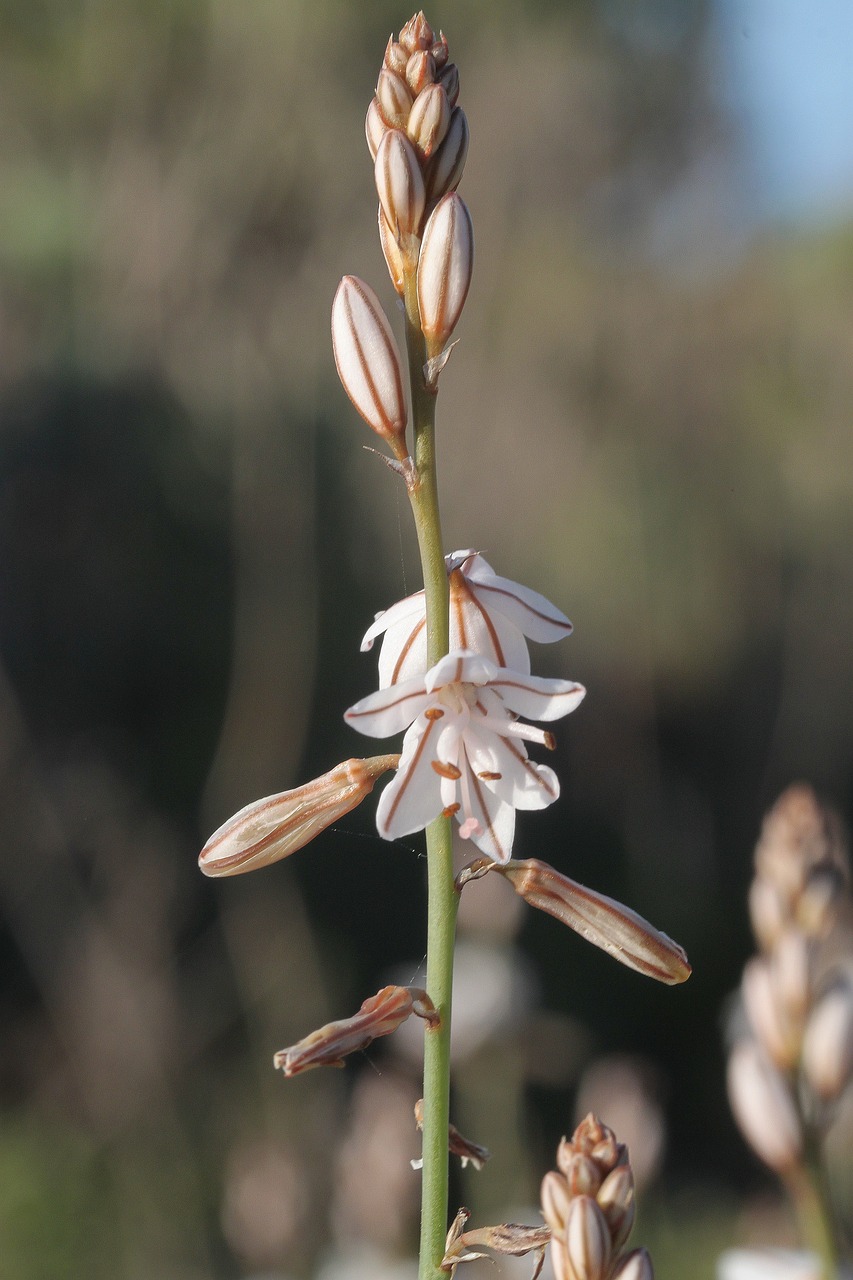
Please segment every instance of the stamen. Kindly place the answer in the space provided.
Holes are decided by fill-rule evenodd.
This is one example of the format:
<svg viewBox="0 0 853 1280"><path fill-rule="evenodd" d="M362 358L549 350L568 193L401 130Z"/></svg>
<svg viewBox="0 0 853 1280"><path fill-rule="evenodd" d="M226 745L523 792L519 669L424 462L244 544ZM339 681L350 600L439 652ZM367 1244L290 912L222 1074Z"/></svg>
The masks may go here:
<svg viewBox="0 0 853 1280"><path fill-rule="evenodd" d="M451 781L458 781L461 776L461 772L458 767L450 763L445 763L434 759L431 763L431 768L440 776Z"/></svg>
<svg viewBox="0 0 853 1280"><path fill-rule="evenodd" d="M504 719L488 714L472 716L478 725L483 727L504 738L518 738L548 746L550 740L555 741L552 734L536 727L517 720Z"/></svg>
<svg viewBox="0 0 853 1280"><path fill-rule="evenodd" d="M554 734L546 730L543 741L545 746L548 750L553 751L556 749L556 739Z"/></svg>
<svg viewBox="0 0 853 1280"><path fill-rule="evenodd" d="M499 772L485 771L481 771L478 775L481 780L486 781L494 781L501 780L503 775Z"/></svg>

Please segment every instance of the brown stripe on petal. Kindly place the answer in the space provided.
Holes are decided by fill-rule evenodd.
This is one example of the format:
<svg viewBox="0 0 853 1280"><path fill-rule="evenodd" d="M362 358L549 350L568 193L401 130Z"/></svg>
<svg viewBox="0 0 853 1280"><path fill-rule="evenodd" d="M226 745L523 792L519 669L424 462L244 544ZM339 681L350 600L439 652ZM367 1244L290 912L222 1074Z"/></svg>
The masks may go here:
<svg viewBox="0 0 853 1280"><path fill-rule="evenodd" d="M388 710L399 706L403 706L407 701L418 698L423 698L425 692L421 689L417 690L398 697L396 700L385 705L382 710ZM376 709L357 711L352 707L345 712L345 720L352 721L367 716L371 716L377 714ZM424 713L428 718L432 719L428 711ZM441 715L445 714L441 711Z"/></svg>
<svg viewBox="0 0 853 1280"><path fill-rule="evenodd" d="M488 811L478 777L471 768L469 760L470 785L471 791L479 803L482 813L484 830L488 832L496 851L496 856L500 862L506 862L512 850L503 848L497 836Z"/></svg>
<svg viewBox="0 0 853 1280"><path fill-rule="evenodd" d="M426 625L426 619L424 616L412 629L399 655L393 670L392 677L390 683L394 684L398 682L400 677L400 673L407 657L417 638L419 637Z"/></svg>
<svg viewBox="0 0 853 1280"><path fill-rule="evenodd" d="M402 767L397 773L400 780L399 788L389 809L387 816L386 825L390 824L407 790L417 766L427 747L437 721L430 719L418 742L417 748L407 766L406 772L402 773Z"/></svg>
<svg viewBox="0 0 853 1280"><path fill-rule="evenodd" d="M552 802L558 798L559 792L543 780L535 765L517 746L511 739L504 739L507 748L529 775L544 792L551 797Z"/></svg>
<svg viewBox="0 0 853 1280"><path fill-rule="evenodd" d="M529 614L550 624L561 628L568 636L573 630L572 622L556 620L551 614L535 608L506 588L497 587L486 582L477 581L477 590L514 601L516 605L520 606Z"/></svg>
<svg viewBox="0 0 853 1280"><path fill-rule="evenodd" d="M472 591L461 569L457 569L450 576L450 605L456 619L460 635L460 648L469 648L467 632L464 622L465 605L469 605L477 611L486 627L494 651L496 663L500 667L505 667L506 663L505 656L495 628L490 616Z"/></svg>

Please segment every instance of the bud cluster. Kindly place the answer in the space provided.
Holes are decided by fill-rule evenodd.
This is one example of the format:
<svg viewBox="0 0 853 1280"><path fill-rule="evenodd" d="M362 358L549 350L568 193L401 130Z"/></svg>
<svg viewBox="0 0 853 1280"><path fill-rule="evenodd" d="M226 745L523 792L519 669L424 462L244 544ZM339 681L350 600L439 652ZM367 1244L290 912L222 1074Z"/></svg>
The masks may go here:
<svg viewBox="0 0 853 1280"><path fill-rule="evenodd" d="M613 1132L590 1113L578 1126L570 1140L563 1139L557 1150L557 1170L546 1173L541 1190L542 1213L551 1231L550 1253L556 1280L652 1280L653 1271L649 1254L643 1249L622 1252L632 1229L635 1214L634 1179L626 1146L617 1141Z"/></svg>
<svg viewBox="0 0 853 1280"><path fill-rule="evenodd" d="M374 96L367 111L366 130L379 200L379 238L393 286L404 302L409 325L420 332L424 355L424 388L435 393L445 349L461 315L470 284L473 264L473 228L467 207L457 192L468 150L469 132L465 113L458 104L459 76L443 33L436 34L421 11L405 24L397 40L389 39ZM345 276L333 303L332 332L337 369L345 390L367 424L390 445L398 463L408 458L400 356L388 322L372 289L354 276Z"/></svg>
<svg viewBox="0 0 853 1280"><path fill-rule="evenodd" d="M784 1175L801 1163L809 1125L823 1129L830 1118L829 1109L839 1098L853 1075L853 987L850 946L841 917L849 896L845 851L837 820L820 806L810 788L796 785L784 793L766 817L755 855L756 873L749 894L749 909L760 952L745 967L740 991L750 1034L732 1050L728 1072L730 1098L737 1119L750 1144L768 1165Z"/></svg>

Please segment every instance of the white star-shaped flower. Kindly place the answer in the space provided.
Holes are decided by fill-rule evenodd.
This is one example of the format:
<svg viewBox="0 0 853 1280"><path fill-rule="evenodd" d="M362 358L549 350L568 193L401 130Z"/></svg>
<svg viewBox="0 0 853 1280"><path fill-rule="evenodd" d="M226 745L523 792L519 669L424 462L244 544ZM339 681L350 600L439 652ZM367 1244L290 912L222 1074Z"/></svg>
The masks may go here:
<svg viewBox="0 0 853 1280"><path fill-rule="evenodd" d="M441 814L458 818L460 834L497 862L506 862L511 854L516 809L542 809L558 799L560 783L552 769L529 760L525 742L537 742L553 749L553 735L519 720L519 715L552 722L577 708L585 693L583 687L568 680L539 678L500 667L482 655L464 650L450 653L424 674L382 689L362 699L345 713L345 719L362 733L383 738L406 730L398 772L381 796L377 812L377 828L385 839L394 839L422 829Z"/></svg>
<svg viewBox="0 0 853 1280"><path fill-rule="evenodd" d="M500 667L526 673L530 672L530 660L525 637L544 644L558 640L572 633L572 623L542 595L510 580L497 575L482 555L473 550L461 550L446 556L450 601L450 650L466 650L484 655ZM378 614L362 640L362 652L371 649L377 636L384 634L379 659L380 689L426 673L427 653L424 591L419 591Z"/></svg>

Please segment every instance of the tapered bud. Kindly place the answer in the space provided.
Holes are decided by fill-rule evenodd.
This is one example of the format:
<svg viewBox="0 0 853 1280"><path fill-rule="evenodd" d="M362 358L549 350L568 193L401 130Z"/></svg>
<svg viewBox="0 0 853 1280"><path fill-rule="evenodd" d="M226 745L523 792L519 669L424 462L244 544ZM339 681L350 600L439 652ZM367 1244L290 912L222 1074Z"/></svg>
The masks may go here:
<svg viewBox="0 0 853 1280"><path fill-rule="evenodd" d="M383 211L380 204L378 212L379 237L382 250L394 288L402 296L405 290L406 267L409 260L404 254L389 227Z"/></svg>
<svg viewBox="0 0 853 1280"><path fill-rule="evenodd" d="M409 55L403 46L389 37L382 66L404 77Z"/></svg>
<svg viewBox="0 0 853 1280"><path fill-rule="evenodd" d="M444 348L458 321L468 293L473 267L473 227L467 207L457 193L451 192L441 200L428 219L423 236L417 272L417 286L421 325L426 341L428 356L435 356Z"/></svg>
<svg viewBox="0 0 853 1280"><path fill-rule="evenodd" d="M448 43L446 37L441 32L438 39L432 47L431 51L436 67L440 70L448 62Z"/></svg>
<svg viewBox="0 0 853 1280"><path fill-rule="evenodd" d="M424 182L416 151L405 135L399 129L390 129L380 141L375 160L375 180L380 201L390 229L398 239L419 232L425 206L425 191Z"/></svg>
<svg viewBox="0 0 853 1280"><path fill-rule="evenodd" d="M794 1018L783 1005L775 988L770 961L762 957L754 957L745 966L741 988L745 1008L753 1032L775 1064L783 1070L791 1070L798 1062L802 1041L802 1020Z"/></svg>
<svg viewBox="0 0 853 1280"><path fill-rule="evenodd" d="M555 1280L575 1280L570 1268L566 1252L564 1237L552 1237L548 1250Z"/></svg>
<svg viewBox="0 0 853 1280"><path fill-rule="evenodd" d="M811 871L796 905L796 915L797 923L809 937L819 939L825 937L835 921L845 890L845 878L840 866L824 863Z"/></svg>
<svg viewBox="0 0 853 1280"><path fill-rule="evenodd" d="M379 110L385 123L392 128L405 128L411 111L413 97L404 77L383 67L377 83L376 94Z"/></svg>
<svg viewBox="0 0 853 1280"><path fill-rule="evenodd" d="M573 1156L566 1164L564 1172L566 1181L571 1195L585 1194L595 1196L601 1185L605 1172L592 1156L578 1153Z"/></svg>
<svg viewBox="0 0 853 1280"><path fill-rule="evenodd" d="M368 108L365 121L365 133L371 157L375 161L376 153L383 136L388 130L389 126L385 123L380 110L378 100L374 96Z"/></svg>
<svg viewBox="0 0 853 1280"><path fill-rule="evenodd" d="M654 1273L650 1256L645 1248L641 1248L632 1251L620 1259L612 1274L612 1280L654 1280Z"/></svg>
<svg viewBox="0 0 853 1280"><path fill-rule="evenodd" d="M630 909L569 879L541 861L529 859L495 865L493 869L507 878L521 897L531 905L550 914L625 965L669 985L685 982L693 971L681 947Z"/></svg>
<svg viewBox="0 0 853 1280"><path fill-rule="evenodd" d="M805 1034L802 1058L803 1071L810 1087L823 1101L832 1101L840 1096L853 1074L853 990L847 981L840 981L817 1002L810 1015Z"/></svg>
<svg viewBox="0 0 853 1280"><path fill-rule="evenodd" d="M451 112L446 95L442 87L438 85L429 85L416 97L407 125L407 134L421 157L426 160L433 154L445 138L450 124Z"/></svg>
<svg viewBox="0 0 853 1280"><path fill-rule="evenodd" d="M749 891L748 902L753 931L761 947L765 950L771 950L786 926L789 916L789 908L776 885L766 877L758 876L753 880Z"/></svg>
<svg viewBox="0 0 853 1280"><path fill-rule="evenodd" d="M405 25L400 32L399 41L410 55L417 50L428 50L435 43L435 35L422 11L418 11Z"/></svg>
<svg viewBox="0 0 853 1280"><path fill-rule="evenodd" d="M797 929L787 929L779 939L772 955L773 981L777 997L790 1016L796 1020L802 1019L811 999L811 964L812 948L808 940Z"/></svg>
<svg viewBox="0 0 853 1280"><path fill-rule="evenodd" d="M388 322L376 296L367 284L353 276L344 276L336 292L332 310L332 336L335 361L342 384L354 406L371 428L391 445L396 457L401 460L407 456L405 437L407 417L403 389L399 351Z"/></svg>
<svg viewBox="0 0 853 1280"><path fill-rule="evenodd" d="M435 202L448 192L456 189L462 177L469 144L469 129L467 119L462 108L456 107L452 110L447 132L443 141L428 161L425 172L426 189L428 202Z"/></svg>
<svg viewBox="0 0 853 1280"><path fill-rule="evenodd" d="M439 1016L426 992L420 989L395 986L387 986L365 1001L356 1015L324 1026L289 1048L281 1050L274 1055L274 1066L281 1069L287 1077L321 1066L341 1066L345 1056L365 1048L375 1039L392 1033L414 1013L435 1025Z"/></svg>
<svg viewBox="0 0 853 1280"><path fill-rule="evenodd" d="M615 1167L601 1185L596 1196L596 1200L606 1220L610 1233L614 1253L618 1252L629 1236L635 1218L634 1177L630 1164Z"/></svg>
<svg viewBox="0 0 853 1280"><path fill-rule="evenodd" d="M772 1169L783 1174L798 1164L802 1155L802 1132L794 1100L787 1082L754 1040L745 1040L734 1047L729 1059L727 1077L730 1104L741 1131L760 1158Z"/></svg>
<svg viewBox="0 0 853 1280"><path fill-rule="evenodd" d="M578 1196L571 1200L566 1221L565 1246L571 1274L578 1280L604 1280L608 1274L612 1251L610 1235L603 1213L594 1199L587 1196Z"/></svg>
<svg viewBox="0 0 853 1280"><path fill-rule="evenodd" d="M565 1225L571 1196L566 1180L558 1173L554 1171L549 1171L542 1180L540 1197L542 1214L552 1231L559 1236L563 1236L565 1232Z"/></svg>
<svg viewBox="0 0 853 1280"><path fill-rule="evenodd" d="M451 107L455 106L457 102L460 88L458 67L453 63L447 63L439 74L438 81L445 90L449 102Z"/></svg>
<svg viewBox="0 0 853 1280"><path fill-rule="evenodd" d="M399 756L389 755L365 759L351 759L339 765L324 775L301 787L256 801L241 810L218 829L207 842L199 856L199 867L205 875L213 877L231 876L269 865L300 849L321 832L359 805L372 790L377 779L399 763Z"/></svg>
<svg viewBox="0 0 853 1280"><path fill-rule="evenodd" d="M434 82L436 74L436 66L431 53L424 50L417 50L408 60L405 71L405 78L415 98L429 85Z"/></svg>

